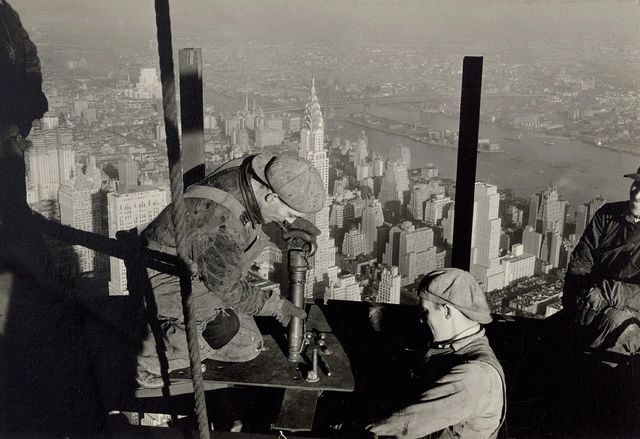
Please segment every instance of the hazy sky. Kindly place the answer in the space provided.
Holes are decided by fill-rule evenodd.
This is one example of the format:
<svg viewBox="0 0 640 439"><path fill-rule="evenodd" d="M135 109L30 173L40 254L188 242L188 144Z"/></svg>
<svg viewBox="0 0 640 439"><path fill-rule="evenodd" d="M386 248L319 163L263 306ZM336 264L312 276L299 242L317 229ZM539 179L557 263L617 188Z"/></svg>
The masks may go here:
<svg viewBox="0 0 640 439"><path fill-rule="evenodd" d="M492 41L512 41L516 42L563 38L600 40L613 45L640 45L640 4L636 1L565 2L554 0L546 1L406 0L171 0L174 35L189 37L199 35L214 41L228 39L277 41L330 41L353 42L376 40L439 42ZM112 35L116 32L136 38L154 38L153 0L11 0L12 5L20 12L26 25L48 28L54 26L76 34Z"/></svg>

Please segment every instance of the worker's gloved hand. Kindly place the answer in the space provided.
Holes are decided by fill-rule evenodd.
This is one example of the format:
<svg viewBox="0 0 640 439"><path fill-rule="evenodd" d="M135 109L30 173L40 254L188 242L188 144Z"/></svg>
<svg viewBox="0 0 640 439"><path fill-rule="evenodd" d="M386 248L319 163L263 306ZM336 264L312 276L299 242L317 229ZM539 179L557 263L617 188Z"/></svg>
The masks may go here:
<svg viewBox="0 0 640 439"><path fill-rule="evenodd" d="M610 306L605 297L602 289L598 286L594 286L583 295L579 295L577 298L577 306L576 323L582 326L586 326L591 324L596 316L603 311L606 307Z"/></svg>
<svg viewBox="0 0 640 439"><path fill-rule="evenodd" d="M288 242L290 247L302 248L306 248L310 255L315 253L316 243L316 237L320 235L321 231L312 223L308 220L303 218L297 218L294 222L283 228L283 239Z"/></svg>
<svg viewBox="0 0 640 439"><path fill-rule="evenodd" d="M286 327L289 323L292 317L296 317L302 319L306 318L307 314L303 309L296 306L290 301L284 298L280 307L274 314L276 320Z"/></svg>

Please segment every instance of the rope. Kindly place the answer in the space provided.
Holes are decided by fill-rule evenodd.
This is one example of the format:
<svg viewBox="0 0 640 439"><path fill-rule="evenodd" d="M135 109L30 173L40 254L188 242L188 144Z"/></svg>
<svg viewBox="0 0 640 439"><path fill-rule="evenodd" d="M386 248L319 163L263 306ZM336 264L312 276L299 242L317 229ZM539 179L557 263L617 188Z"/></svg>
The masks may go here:
<svg viewBox="0 0 640 439"><path fill-rule="evenodd" d="M172 221L174 226L176 247L180 268L180 276L181 294L194 391L196 413L198 422L199 435L201 439L209 439L209 428L200 358L200 351L197 330L194 317L194 308L191 295L191 275L194 271L194 264L188 259L188 248L186 239L185 208L183 194L183 179L179 137L177 127L177 111L175 95L175 84L169 0L155 0L157 35L163 99L163 106L168 158L170 174L170 185L172 200Z"/></svg>

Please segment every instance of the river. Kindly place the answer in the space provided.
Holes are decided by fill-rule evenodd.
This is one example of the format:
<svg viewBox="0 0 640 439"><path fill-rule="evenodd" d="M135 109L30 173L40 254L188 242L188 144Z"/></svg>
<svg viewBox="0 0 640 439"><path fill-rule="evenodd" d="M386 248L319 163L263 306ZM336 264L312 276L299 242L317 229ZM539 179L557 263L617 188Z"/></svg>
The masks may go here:
<svg viewBox="0 0 640 439"><path fill-rule="evenodd" d="M553 184L572 205L584 203L601 194L610 201L628 198L630 180L621 178L623 174L634 172L640 165L640 157L597 147L574 140L551 139L556 145L543 145L544 139L524 132L520 142L504 139L517 137L520 132L488 124L481 124L479 136L501 145L505 153L479 153L476 180L488 181L500 188L511 188L517 196L526 197ZM411 148L413 168L431 163L438 167L442 176L455 177L457 153L455 149L433 146L413 141L404 137L365 128L371 150L385 155L391 146L399 143ZM326 119L326 139L336 138L355 140L363 127L346 122ZM418 113L405 108L372 105L372 113L405 122L418 121ZM430 114L430 126L434 129L458 129L458 118L437 114ZM237 109L238 102L214 92L208 92L205 104L215 104L221 109ZM340 111L339 116L344 116L350 112L362 111L362 105Z"/></svg>
<svg viewBox="0 0 640 439"><path fill-rule="evenodd" d="M520 132L488 124L481 124L478 138L488 138L501 145L505 153L479 153L476 180L488 181L500 188L512 188L517 196L526 197L553 184L570 203L575 205L589 201L595 196L601 194L610 201L628 198L630 180L622 178L623 174L634 172L640 165L640 157L601 148L575 140L551 139L556 145L543 145L544 139L524 132L519 142L504 138L517 138ZM420 143L404 137L364 128L372 151L385 155L392 145L399 143L411 148L413 168L432 163L438 167L442 176L455 178L457 150ZM363 128L357 125L342 121L326 120L327 138L337 137L354 140ZM417 111L373 105L371 113L404 121L417 121ZM458 129L458 118L437 114L430 114L430 126L434 129Z"/></svg>

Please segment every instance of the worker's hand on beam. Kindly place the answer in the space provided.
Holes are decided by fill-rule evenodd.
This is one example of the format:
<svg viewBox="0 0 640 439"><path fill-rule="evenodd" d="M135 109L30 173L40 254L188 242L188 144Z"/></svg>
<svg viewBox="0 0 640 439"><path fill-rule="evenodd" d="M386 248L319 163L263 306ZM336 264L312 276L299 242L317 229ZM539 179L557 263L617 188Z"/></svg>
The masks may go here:
<svg viewBox="0 0 640 439"><path fill-rule="evenodd" d="M608 306L607 300L604 297L602 289L598 287L592 287L586 294L577 296L577 309L576 322L582 326L587 326L591 324L595 318L602 310Z"/></svg>

